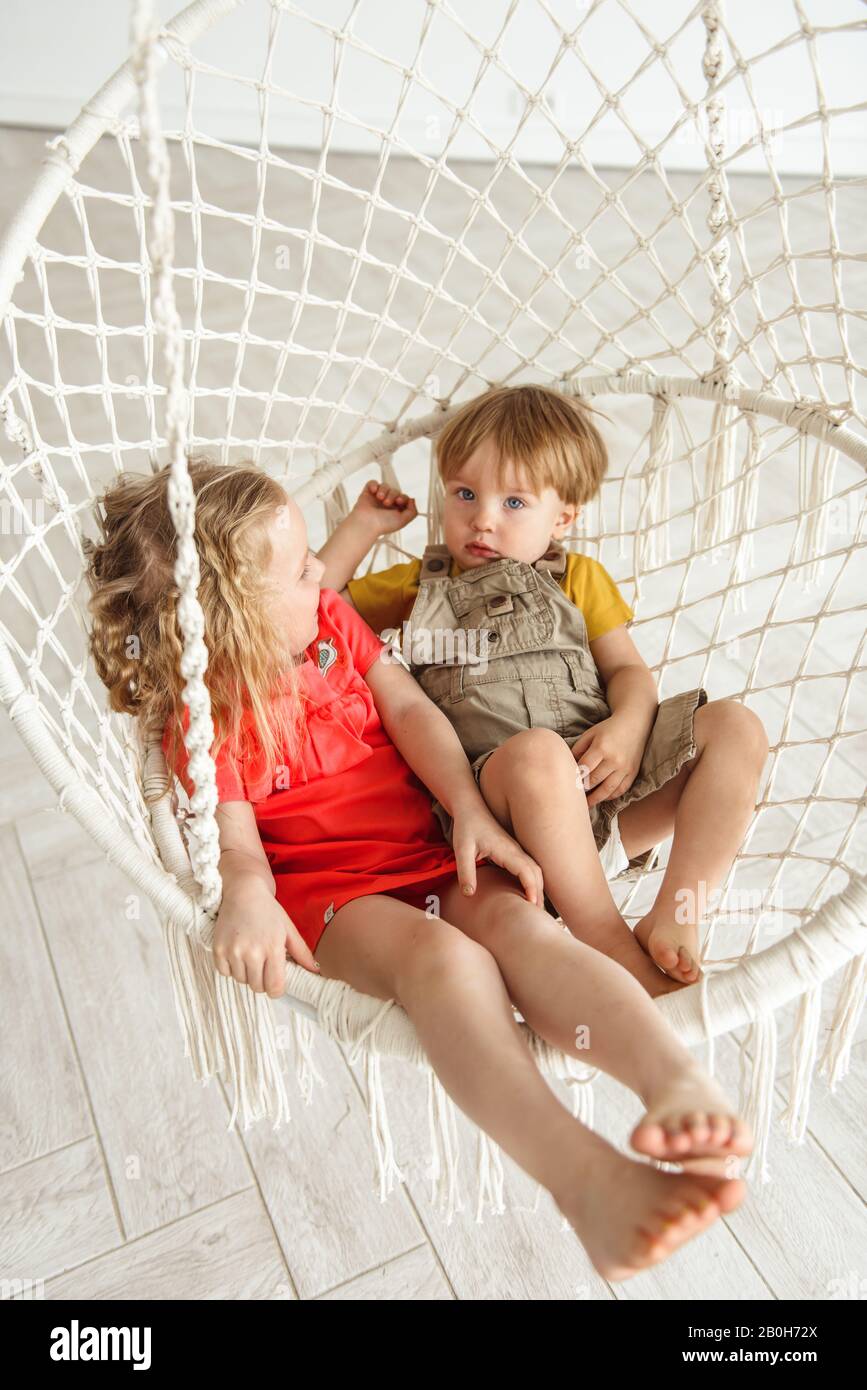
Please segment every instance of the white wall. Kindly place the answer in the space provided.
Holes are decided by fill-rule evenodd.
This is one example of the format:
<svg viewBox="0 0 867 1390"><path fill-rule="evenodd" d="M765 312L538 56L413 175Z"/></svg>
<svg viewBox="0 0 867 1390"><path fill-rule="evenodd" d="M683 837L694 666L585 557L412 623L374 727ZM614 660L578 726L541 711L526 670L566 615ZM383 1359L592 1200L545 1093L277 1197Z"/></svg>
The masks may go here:
<svg viewBox="0 0 867 1390"><path fill-rule="evenodd" d="M130 7L126 0L5 0L0 55L0 123L62 130L128 54ZM441 11L431 11L424 0L368 0L360 6L353 31L361 41L405 67L414 63L424 23L433 16L419 67L434 89L461 105L483 57ZM540 5L528 2L511 21L501 50L503 61L531 91L544 85L556 120L571 139L584 134L600 104L600 93L585 65L569 50L546 83L560 40ZM739 76L727 92L726 146L731 152L756 131L756 109L771 128L798 120L816 109L819 98L806 44L800 40L751 69L755 106ZM326 27L341 27L351 12L350 0L297 0L295 7L312 16L316 24L283 11L273 55L271 79L299 97L330 94L334 46ZM579 41L592 73L612 91L621 85L648 54L648 42L618 4L587 5L578 0L546 0L551 11L569 31L580 25ZM830 28L858 20L860 31L818 35L816 43L829 108L863 101L867 50L864 6L856 0L803 0L812 24ZM272 10L266 0L248 0L195 44L194 54L225 74L261 77ZM670 60L688 100L700 101L706 87L701 67L704 27L698 18L679 34L695 0L631 0L633 10L656 39L673 38ZM403 75L353 49L347 52L338 90L338 103L368 125L385 130L390 121ZM241 141L258 141L259 119L255 91L216 75L197 76L196 125L210 134ZM793 0L728 0L725 23L743 57L761 53L799 30ZM649 146L663 139L684 102L658 60L622 99L624 112ZM507 76L495 70L484 81L471 106L489 139L502 146L512 138L525 101ZM398 130L413 147L437 154L451 125L451 113L420 85L415 85ZM273 99L269 119L270 143L319 148L322 118L287 98ZM611 111L583 140L582 150L595 164L631 167L642 151ZM771 139L774 159L781 172L808 173L821 169L819 126L815 122ZM837 173L864 173L867 121L863 112L832 123L832 166ZM508 7L507 0L451 0L452 7L485 46L493 43ZM514 149L523 160L559 158L563 145L542 114L535 115ZM704 167L703 145L691 122L669 141L661 156L667 169ZM379 140L341 121L332 137L335 148L375 150ZM178 73L164 78L164 123L171 128L183 120ZM456 155L487 157L487 142L468 129L453 149ZM760 148L738 160L741 171L766 168ZM173 0L156 0L155 11L165 21L181 7Z"/></svg>

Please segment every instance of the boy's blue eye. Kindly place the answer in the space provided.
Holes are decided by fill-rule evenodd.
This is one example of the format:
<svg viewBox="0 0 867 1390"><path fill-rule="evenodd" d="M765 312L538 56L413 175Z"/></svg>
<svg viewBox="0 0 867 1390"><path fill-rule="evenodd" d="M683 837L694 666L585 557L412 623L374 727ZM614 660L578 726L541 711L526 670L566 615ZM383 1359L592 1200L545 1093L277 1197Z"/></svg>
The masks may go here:
<svg viewBox="0 0 867 1390"><path fill-rule="evenodd" d="M470 493L473 491L466 487L462 487L458 489L458 496L462 493Z"/></svg>
<svg viewBox="0 0 867 1390"><path fill-rule="evenodd" d="M511 497L506 500L508 501L516 501L519 505L519 509L524 507L524 503L523 500L515 497Z"/></svg>

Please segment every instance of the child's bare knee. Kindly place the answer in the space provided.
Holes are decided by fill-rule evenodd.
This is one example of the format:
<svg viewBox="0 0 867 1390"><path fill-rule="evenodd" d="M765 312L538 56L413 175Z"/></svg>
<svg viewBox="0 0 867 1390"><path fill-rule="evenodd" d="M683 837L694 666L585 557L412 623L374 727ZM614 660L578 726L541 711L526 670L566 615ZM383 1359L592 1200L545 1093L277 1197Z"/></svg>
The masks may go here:
<svg viewBox="0 0 867 1390"><path fill-rule="evenodd" d="M725 746L738 758L751 757L763 765L769 750L769 743L763 722L753 710L739 701L731 699L720 699L709 703L697 710L695 716L697 737L702 723L706 726L702 731L706 743L711 737Z"/></svg>
<svg viewBox="0 0 867 1390"><path fill-rule="evenodd" d="M479 931L489 953L501 967L507 967L511 961L526 958L526 954L542 950L552 934L563 930L549 912L529 902L519 894L498 895L495 911L486 924L479 924Z"/></svg>
<svg viewBox="0 0 867 1390"><path fill-rule="evenodd" d="M551 791L555 786L576 784L577 764L570 748L561 735L550 729L538 727L519 732L508 741L509 759L506 768L507 789L528 792Z"/></svg>
<svg viewBox="0 0 867 1390"><path fill-rule="evenodd" d="M413 927L403 952L398 975L398 985L423 981L429 984L434 977L465 972L483 962L483 957L490 954L487 949L466 935L458 928L440 918L426 918Z"/></svg>

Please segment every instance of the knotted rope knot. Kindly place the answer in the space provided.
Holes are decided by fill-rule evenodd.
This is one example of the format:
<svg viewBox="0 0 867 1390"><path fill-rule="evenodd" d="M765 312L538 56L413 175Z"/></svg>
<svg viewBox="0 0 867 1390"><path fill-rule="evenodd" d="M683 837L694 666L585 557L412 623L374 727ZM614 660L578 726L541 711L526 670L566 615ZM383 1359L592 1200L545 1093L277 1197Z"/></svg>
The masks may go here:
<svg viewBox="0 0 867 1390"><path fill-rule="evenodd" d="M160 27L154 35L155 40L161 43L167 54L182 66L188 68L192 68L192 57L189 47L178 35L168 28ZM261 87L259 82L254 86Z"/></svg>
<svg viewBox="0 0 867 1390"><path fill-rule="evenodd" d="M45 156L44 161L65 168L72 173L77 171L80 161L74 157L64 135L59 135L45 142L45 146L49 153Z"/></svg>
<svg viewBox="0 0 867 1390"><path fill-rule="evenodd" d="M703 58L703 69L708 80L712 81L718 71L723 59L721 37L719 32L721 21L718 6L715 0L711 0L704 6L702 18L707 31L705 52Z"/></svg>
<svg viewBox="0 0 867 1390"><path fill-rule="evenodd" d="M734 400L742 383L730 362L718 362L707 372L701 375L699 379L701 383L721 388L728 400Z"/></svg>
<svg viewBox="0 0 867 1390"><path fill-rule="evenodd" d="M22 450L25 456L33 452L34 446L31 438L24 424L17 415L7 393L0 400L0 416L2 416L5 431L10 442L17 444Z"/></svg>
<svg viewBox="0 0 867 1390"><path fill-rule="evenodd" d="M131 115L123 116L112 115L107 121L107 132L119 138L129 135L134 137L138 137L139 127L137 118Z"/></svg>

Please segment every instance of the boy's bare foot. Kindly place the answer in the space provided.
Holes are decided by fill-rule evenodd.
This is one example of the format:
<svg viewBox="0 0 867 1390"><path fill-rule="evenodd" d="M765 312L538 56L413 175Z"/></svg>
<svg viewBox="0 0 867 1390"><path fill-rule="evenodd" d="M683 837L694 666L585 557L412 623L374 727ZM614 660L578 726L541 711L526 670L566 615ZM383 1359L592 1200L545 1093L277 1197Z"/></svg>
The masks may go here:
<svg viewBox="0 0 867 1390"><path fill-rule="evenodd" d="M642 984L651 998L654 998L689 987L685 983L670 977L663 971L648 957L646 962L650 968L647 974L631 971ZM626 962L622 962L628 970L630 967Z"/></svg>
<svg viewBox="0 0 867 1390"><path fill-rule="evenodd" d="M734 1210L743 1201L747 1190L745 1182L701 1174L660 1172L649 1165L628 1158L607 1145L591 1155L579 1181L574 1181L567 1195L553 1195L557 1206L576 1232L597 1272L608 1281L623 1281L664 1260L687 1241L709 1228L720 1215Z"/></svg>
<svg viewBox="0 0 867 1390"><path fill-rule="evenodd" d="M683 983L668 976L641 948L636 942L627 941L605 951L609 956L635 977L652 998L685 988Z"/></svg>
<svg viewBox="0 0 867 1390"><path fill-rule="evenodd" d="M739 1173L739 1165L729 1161L752 1153L753 1136L748 1125L740 1118L719 1085L698 1066L666 1081L648 1100L647 1112L629 1137L635 1151L658 1160L682 1164L696 1172L715 1172L731 1177ZM708 1159L718 1160L716 1165L701 1162Z"/></svg>
<svg viewBox="0 0 867 1390"><path fill-rule="evenodd" d="M635 925L634 934L639 944L655 963L671 977L683 984L694 984L702 974L699 964L698 934L696 925L658 921L649 913Z"/></svg>
<svg viewBox="0 0 867 1390"><path fill-rule="evenodd" d="M576 929L561 916L560 920L575 938L590 945L621 965L643 986L652 998L683 988L687 982L673 978L663 970L636 938L638 929L632 930L621 917L619 927L613 927L608 936L594 939L591 943L587 943L580 926Z"/></svg>

